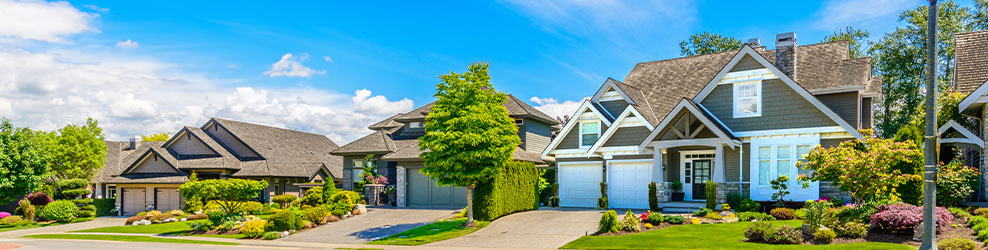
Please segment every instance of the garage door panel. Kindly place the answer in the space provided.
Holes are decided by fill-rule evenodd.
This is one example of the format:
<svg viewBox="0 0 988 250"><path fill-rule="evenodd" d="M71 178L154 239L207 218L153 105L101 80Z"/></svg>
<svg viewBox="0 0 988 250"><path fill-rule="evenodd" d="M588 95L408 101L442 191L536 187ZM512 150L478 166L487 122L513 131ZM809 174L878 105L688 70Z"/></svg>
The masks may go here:
<svg viewBox="0 0 988 250"><path fill-rule="evenodd" d="M602 163L591 163L578 165L560 164L559 171L559 189L560 205L566 207L595 207L600 194L599 184L602 180Z"/></svg>
<svg viewBox="0 0 988 250"><path fill-rule="evenodd" d="M617 208L648 209L648 186L651 181L652 166L652 162L634 162L632 163L611 163L609 170L608 192L610 207Z"/></svg>

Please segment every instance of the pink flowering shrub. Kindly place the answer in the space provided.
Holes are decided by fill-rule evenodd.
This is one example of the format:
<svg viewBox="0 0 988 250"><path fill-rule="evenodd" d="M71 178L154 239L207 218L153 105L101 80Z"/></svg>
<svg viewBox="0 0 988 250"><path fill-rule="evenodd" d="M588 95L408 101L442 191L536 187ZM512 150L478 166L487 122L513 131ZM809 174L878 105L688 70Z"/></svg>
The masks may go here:
<svg viewBox="0 0 988 250"><path fill-rule="evenodd" d="M902 203L894 205L882 205L877 207L878 212L874 213L870 218L871 223L883 229L890 230L899 230L916 229L922 221L923 212L921 207ZM954 218L952 214L944 207L936 207L936 218L938 231L950 225Z"/></svg>
<svg viewBox="0 0 988 250"><path fill-rule="evenodd" d="M364 178L368 181L369 181L374 184L378 184L385 185L389 183L389 181L386 177L382 175L375 178L374 176L367 176Z"/></svg>
<svg viewBox="0 0 988 250"><path fill-rule="evenodd" d="M0 212L0 219L1 219L11 216L11 214L7 212Z"/></svg>
<svg viewBox="0 0 988 250"><path fill-rule="evenodd" d="M37 206L43 206L54 201L50 196L42 192L36 192L28 195L27 198L31 203L32 205Z"/></svg>

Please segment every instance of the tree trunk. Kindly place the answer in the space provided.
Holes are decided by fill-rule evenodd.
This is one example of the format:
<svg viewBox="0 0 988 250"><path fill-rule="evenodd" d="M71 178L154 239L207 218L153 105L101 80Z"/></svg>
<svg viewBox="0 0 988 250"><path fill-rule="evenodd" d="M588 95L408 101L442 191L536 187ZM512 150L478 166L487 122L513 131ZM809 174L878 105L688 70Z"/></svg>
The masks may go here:
<svg viewBox="0 0 988 250"><path fill-rule="evenodd" d="M467 190L467 213L466 211L467 220L466 225L470 227L473 222L473 201L472 201L474 185L468 185Z"/></svg>

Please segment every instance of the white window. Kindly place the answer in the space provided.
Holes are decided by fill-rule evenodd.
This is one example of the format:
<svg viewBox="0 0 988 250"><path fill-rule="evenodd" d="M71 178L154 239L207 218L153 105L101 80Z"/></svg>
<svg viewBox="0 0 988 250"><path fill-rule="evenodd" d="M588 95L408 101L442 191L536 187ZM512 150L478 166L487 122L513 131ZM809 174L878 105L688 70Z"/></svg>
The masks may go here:
<svg viewBox="0 0 988 250"><path fill-rule="evenodd" d="M774 146L764 146L758 147L758 185L766 186L770 185L770 181L775 180L781 176L788 176L790 188L793 188L797 181L798 175L804 174L809 175L809 170L798 169L795 165L796 161L800 160L804 160L804 156L809 152L812 146L808 145L778 145Z"/></svg>
<svg viewBox="0 0 988 250"><path fill-rule="evenodd" d="M409 127L412 128L422 128L422 122L411 122L410 124L409 122Z"/></svg>
<svg viewBox="0 0 988 250"><path fill-rule="evenodd" d="M598 139L600 134L600 121L594 122L580 122L580 132L581 136L580 139L580 143L581 147L589 147L593 145Z"/></svg>
<svg viewBox="0 0 988 250"><path fill-rule="evenodd" d="M756 117L761 115L761 82L752 82L750 83L744 83L734 84L734 117Z"/></svg>

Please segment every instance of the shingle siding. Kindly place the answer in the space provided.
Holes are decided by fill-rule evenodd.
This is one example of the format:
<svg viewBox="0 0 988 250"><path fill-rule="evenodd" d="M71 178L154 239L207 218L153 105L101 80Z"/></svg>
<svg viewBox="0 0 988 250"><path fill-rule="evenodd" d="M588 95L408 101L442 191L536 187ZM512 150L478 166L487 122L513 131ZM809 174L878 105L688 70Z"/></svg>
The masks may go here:
<svg viewBox="0 0 988 250"><path fill-rule="evenodd" d="M637 146L649 135L650 131L647 127L643 126L637 126L633 127L624 127L618 128L612 136L604 143L603 147L630 146Z"/></svg>
<svg viewBox="0 0 988 250"><path fill-rule="evenodd" d="M733 118L733 86L729 84L719 85L700 103L705 107L715 116L723 122L727 127L736 132L743 131L750 131L830 126L836 126L836 123L829 118L779 79L771 79L762 82L762 111L760 117Z"/></svg>
<svg viewBox="0 0 988 250"><path fill-rule="evenodd" d="M602 101L598 103L610 114L616 119L625 109L629 104L626 100L613 100L611 101Z"/></svg>
<svg viewBox="0 0 988 250"><path fill-rule="evenodd" d="M848 92L817 95L816 97L826 106L836 113L841 118L856 128L860 128L858 121L859 111L862 107L859 107L859 97L858 92L854 91Z"/></svg>

